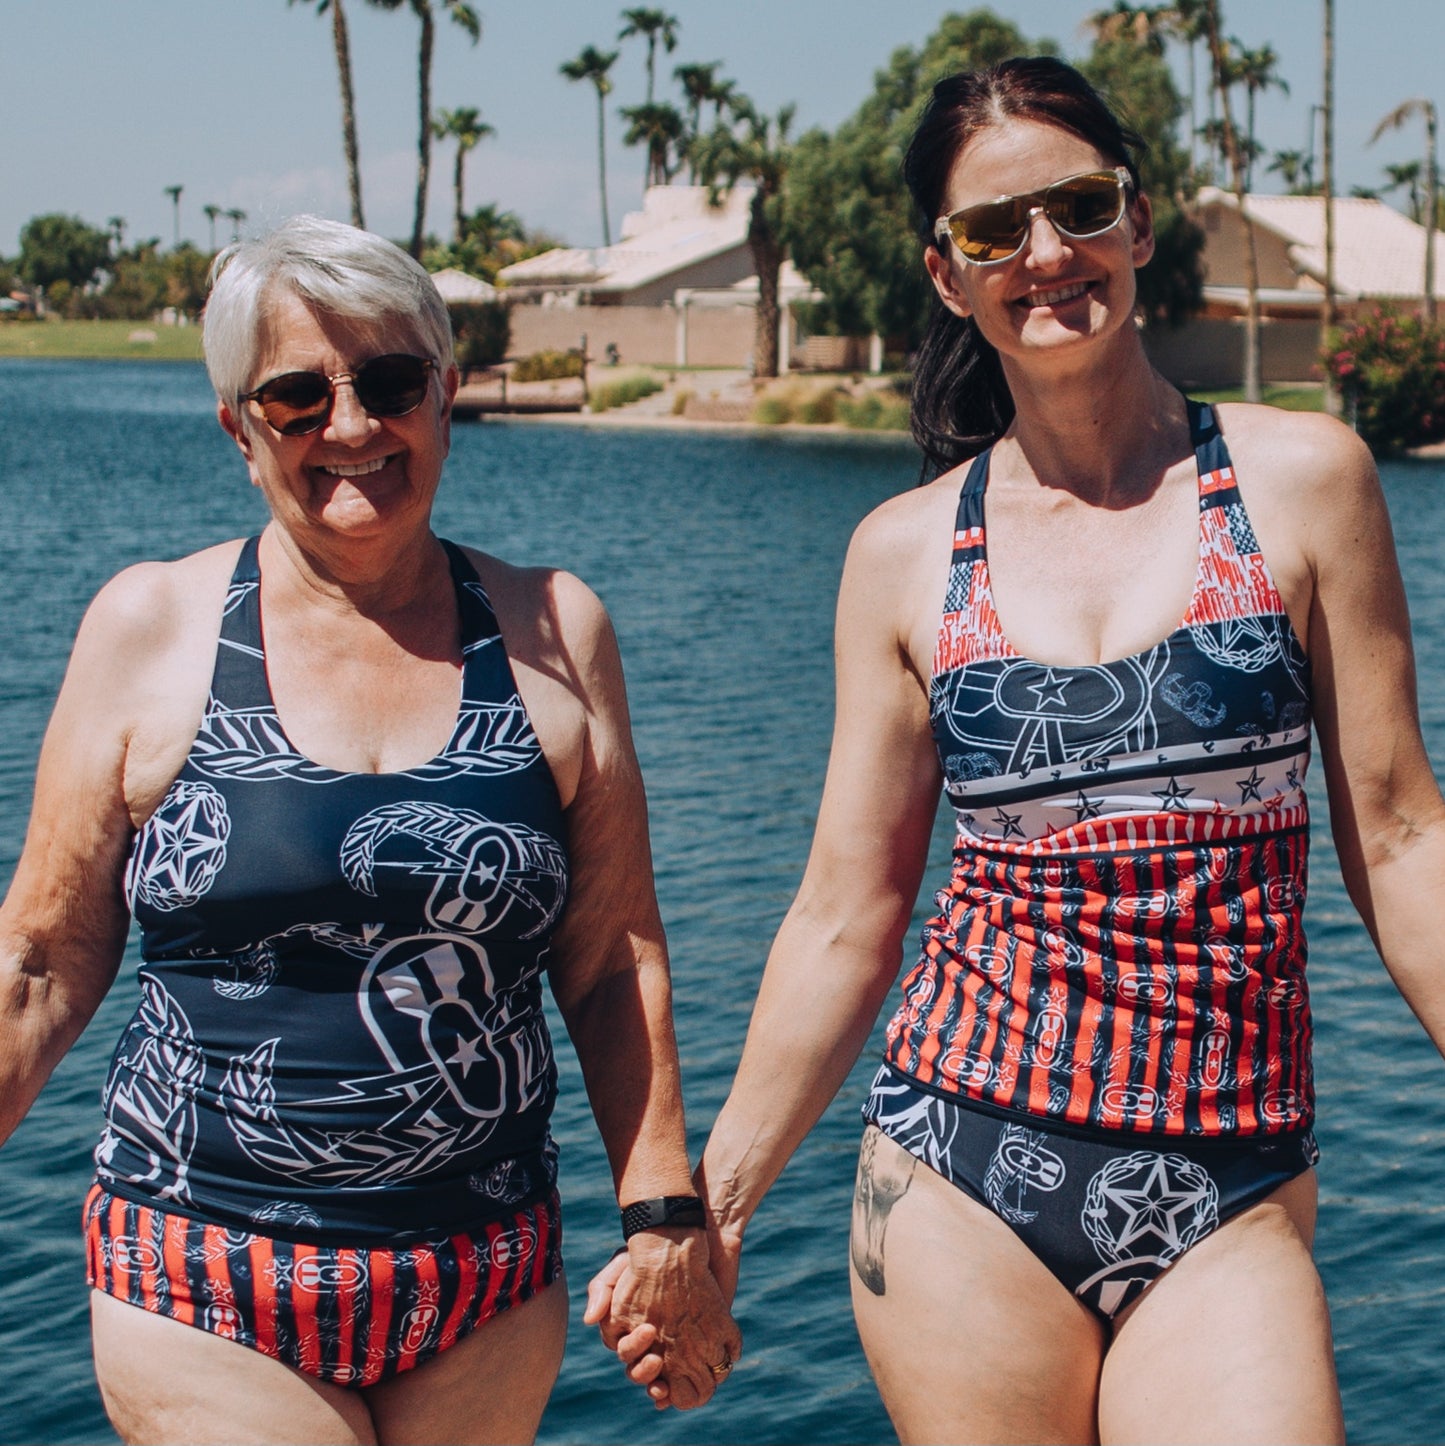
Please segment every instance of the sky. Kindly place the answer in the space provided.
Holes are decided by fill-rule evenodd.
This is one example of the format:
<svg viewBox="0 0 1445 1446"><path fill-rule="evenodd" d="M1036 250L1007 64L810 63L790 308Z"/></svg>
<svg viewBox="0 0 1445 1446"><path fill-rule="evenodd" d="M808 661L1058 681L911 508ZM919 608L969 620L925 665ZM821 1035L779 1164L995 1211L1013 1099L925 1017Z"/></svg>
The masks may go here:
<svg viewBox="0 0 1445 1446"><path fill-rule="evenodd" d="M308 0L0 0L0 255L15 256L20 228L33 215L60 210L102 227L115 215L126 219L128 239L173 237L174 212L164 188L181 184L180 234L205 248L210 240L204 204L244 210L248 232L303 209L343 219L349 216L330 21ZM434 109L476 106L495 130L467 159L466 205L490 202L574 246L600 244L595 92L561 77L559 66L587 45L617 49L622 4L605 0L475 0L484 24L479 46L448 21L440 24L433 78ZM796 103L795 135L814 125L830 130L855 111L895 47L921 45L945 13L975 7L927 0L666 0L680 24L677 50L658 56L658 98L677 98L670 73L677 64L712 61L766 112ZM1425 148L1421 121L1367 144L1377 121L1407 98L1445 102L1445 4L1440 0L1336 0L1337 191L1383 184L1385 164L1419 160ZM416 20L347 0L368 227L393 237L409 236L416 163ZM1322 86L1322 0L1223 0L1224 28L1251 48L1272 44L1290 93L1266 92L1259 98L1257 133L1266 150L1305 149ZM643 154L622 145L618 107L645 99L645 45L621 42L607 118L608 199L614 238L623 214L641 204ZM999 0L991 8L1031 38L1052 37L1067 59L1088 53L1085 18L1110 0ZM434 147L427 227L444 236L450 231L452 147L438 142ZM1256 172L1257 189L1278 188L1278 177ZM1181 91L1186 83L1182 49L1173 46Z"/></svg>

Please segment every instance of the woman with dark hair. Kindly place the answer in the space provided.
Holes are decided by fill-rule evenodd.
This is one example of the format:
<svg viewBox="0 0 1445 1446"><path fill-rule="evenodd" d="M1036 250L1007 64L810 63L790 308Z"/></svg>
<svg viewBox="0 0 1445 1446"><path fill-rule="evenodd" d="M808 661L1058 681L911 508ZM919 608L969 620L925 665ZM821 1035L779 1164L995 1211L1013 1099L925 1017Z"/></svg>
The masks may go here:
<svg viewBox="0 0 1445 1446"><path fill-rule="evenodd" d="M905 162L939 302L915 378L914 429L937 480L883 505L857 529L838 606L836 734L814 845L800 891L772 950L736 1081L697 1176L713 1219L713 1260L731 1293L747 1220L854 1063L896 975L941 785L958 813L954 865L904 985L866 1111L852 1222L853 1299L863 1345L903 1440L1342 1440L1327 1308L1310 1252L1316 1209L1309 1019L1302 934L1311 720L1318 730L1345 879L1396 981L1438 1045L1445 1037L1435 902L1445 873L1445 810L1418 731L1408 620L1384 503L1369 455L1347 429L1326 417L1190 402L1149 366L1135 322L1135 273L1153 254L1150 202L1139 188L1132 138L1078 73L1053 59L1018 59L938 84ZM645 1328L615 1340L639 1380L658 1371ZM1181 1350L1215 1381L1228 1389L1181 1389Z"/></svg>

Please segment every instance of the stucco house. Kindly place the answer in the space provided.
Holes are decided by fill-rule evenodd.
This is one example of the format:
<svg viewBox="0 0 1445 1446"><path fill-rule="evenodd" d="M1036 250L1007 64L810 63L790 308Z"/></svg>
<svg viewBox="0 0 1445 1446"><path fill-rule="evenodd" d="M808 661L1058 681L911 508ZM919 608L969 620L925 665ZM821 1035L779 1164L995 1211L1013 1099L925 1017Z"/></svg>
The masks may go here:
<svg viewBox="0 0 1445 1446"><path fill-rule="evenodd" d="M704 186L668 185L647 188L642 210L625 216L619 240L610 247L554 249L503 268L496 279L515 303L512 315L513 351L577 345L579 334L586 334L589 353L600 357L611 346L626 360L681 365L743 366L750 359L758 285L747 236L752 188L738 185L714 207ZM785 369L796 333L789 310L793 302L813 295L806 281L785 261L780 278L780 296L786 319L781 331L782 364Z"/></svg>
<svg viewBox="0 0 1445 1446"><path fill-rule="evenodd" d="M1302 381L1316 375L1325 269L1325 201L1321 196L1248 194L1245 211L1253 225L1258 266L1263 378L1268 381ZM1236 384L1241 378L1243 349L1241 330L1247 303L1244 230L1235 193L1216 187L1203 187L1192 211L1205 233L1204 312L1180 331L1152 330L1145 335L1154 363L1177 381L1216 386ZM1426 229L1377 199L1335 197L1335 306L1342 319L1361 306L1389 300L1405 306L1419 303L1423 290ZM1435 236L1435 294L1445 301L1445 234Z"/></svg>

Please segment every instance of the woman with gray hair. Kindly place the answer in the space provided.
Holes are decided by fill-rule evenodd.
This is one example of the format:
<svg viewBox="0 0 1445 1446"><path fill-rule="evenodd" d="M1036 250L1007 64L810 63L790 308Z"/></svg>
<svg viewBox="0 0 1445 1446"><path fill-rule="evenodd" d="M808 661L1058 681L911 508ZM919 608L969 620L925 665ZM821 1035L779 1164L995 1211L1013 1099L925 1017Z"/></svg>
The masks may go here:
<svg viewBox="0 0 1445 1446"><path fill-rule="evenodd" d="M550 1116L557 1080L540 995L545 972L574 1043L615 1177L640 1320L663 1318L673 1403L705 1401L741 1346L709 1272L702 1211L690 1185L665 944L654 895L643 796L612 627L594 594L565 572L521 568L437 538L430 528L458 379L446 310L425 272L392 244L342 224L301 216L216 258L204 342L220 418L272 514L260 536L124 571L99 594L83 622L42 752L27 843L0 918L0 1139L9 1134L115 979L132 913L142 935L141 999L115 1050L85 1221L97 1375L110 1418L126 1440L507 1441L531 1439L561 1362L567 1312Z"/></svg>

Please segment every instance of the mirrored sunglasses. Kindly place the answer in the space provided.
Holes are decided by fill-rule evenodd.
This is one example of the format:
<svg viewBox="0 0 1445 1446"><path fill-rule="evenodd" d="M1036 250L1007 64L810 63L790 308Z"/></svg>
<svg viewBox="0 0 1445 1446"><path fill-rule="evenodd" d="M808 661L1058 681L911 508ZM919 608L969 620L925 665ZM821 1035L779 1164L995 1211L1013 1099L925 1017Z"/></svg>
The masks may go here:
<svg viewBox="0 0 1445 1446"><path fill-rule="evenodd" d="M1084 239L1102 234L1120 222L1133 187L1128 169L1121 166L1065 178L1039 191L1003 197L962 209L935 221L935 236L941 248L950 237L965 260L976 265L987 265L1009 260L1023 249L1034 216L1042 212L1059 233L1072 239Z"/></svg>
<svg viewBox="0 0 1445 1446"><path fill-rule="evenodd" d="M330 375L317 371L293 371L268 379L252 391L240 395L240 402L256 401L266 422L281 435L296 436L314 432L327 424L334 406L337 384L349 382L361 407L371 416L396 419L417 409L427 395L430 373L437 365L429 359L399 353L377 356L365 362L354 371Z"/></svg>

